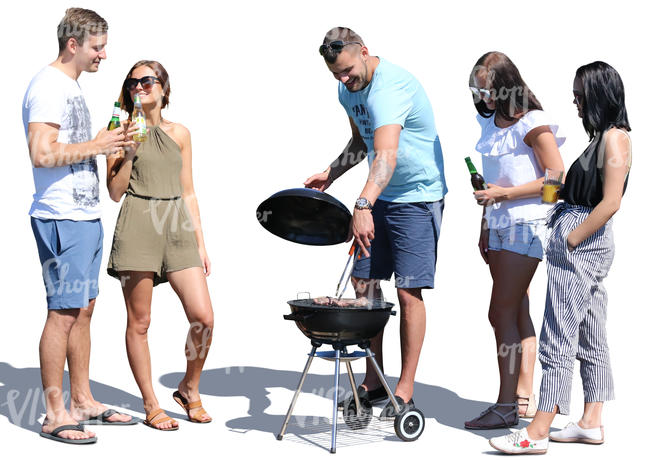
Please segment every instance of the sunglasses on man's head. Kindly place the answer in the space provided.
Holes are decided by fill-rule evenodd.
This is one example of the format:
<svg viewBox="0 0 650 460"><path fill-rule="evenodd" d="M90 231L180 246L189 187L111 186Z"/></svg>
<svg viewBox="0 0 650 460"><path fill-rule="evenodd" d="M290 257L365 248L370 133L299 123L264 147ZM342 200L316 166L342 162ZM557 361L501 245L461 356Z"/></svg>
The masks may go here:
<svg viewBox="0 0 650 460"><path fill-rule="evenodd" d="M331 42L328 44L324 44L319 47L319 52L321 56L324 56L326 52L330 49L336 53L340 53L346 45L353 44L358 44L363 46L361 42L355 41L350 41L346 42L346 41L337 40Z"/></svg>
<svg viewBox="0 0 650 460"><path fill-rule="evenodd" d="M151 89L156 83L161 81L157 77L151 76L146 76L139 79L133 78L128 78L125 82L125 88L129 91L133 90L140 84L143 89L147 91Z"/></svg>

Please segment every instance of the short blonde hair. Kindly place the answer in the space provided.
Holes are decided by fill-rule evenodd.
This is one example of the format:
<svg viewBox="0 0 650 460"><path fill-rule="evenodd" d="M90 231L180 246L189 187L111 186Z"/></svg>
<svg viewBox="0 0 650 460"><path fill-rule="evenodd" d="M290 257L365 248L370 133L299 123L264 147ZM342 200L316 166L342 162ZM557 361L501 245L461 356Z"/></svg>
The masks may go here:
<svg viewBox="0 0 650 460"><path fill-rule="evenodd" d="M59 54L64 50L69 39L74 38L79 45L83 45L85 38L89 35L101 35L106 33L108 29L108 25L106 21L94 11L81 8L68 8L65 13L57 28L57 32L59 48Z"/></svg>

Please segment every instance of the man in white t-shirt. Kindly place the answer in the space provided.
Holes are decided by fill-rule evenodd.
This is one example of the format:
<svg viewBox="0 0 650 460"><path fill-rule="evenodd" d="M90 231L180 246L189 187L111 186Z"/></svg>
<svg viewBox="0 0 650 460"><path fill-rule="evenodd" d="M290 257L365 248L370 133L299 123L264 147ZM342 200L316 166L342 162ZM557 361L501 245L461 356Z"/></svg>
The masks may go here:
<svg viewBox="0 0 650 460"><path fill-rule="evenodd" d="M94 433L85 431L80 422L90 424L134 424L135 419L107 408L92 397L89 384L90 322L98 290L97 283L101 261L103 233L99 205L99 181L95 156L114 153L129 143L122 128L110 131L103 129L92 140L90 115L77 81L81 72L96 72L102 59L106 59L107 22L93 11L70 7L58 27L59 55L55 61L40 71L31 81L23 101L23 119L33 170L35 193L29 214L42 266L48 306L48 314L39 347L42 380L46 406L46 416L40 436L67 443L85 444L97 441ZM66 357L69 367L71 398L70 412L66 410L62 392L62 381Z"/></svg>

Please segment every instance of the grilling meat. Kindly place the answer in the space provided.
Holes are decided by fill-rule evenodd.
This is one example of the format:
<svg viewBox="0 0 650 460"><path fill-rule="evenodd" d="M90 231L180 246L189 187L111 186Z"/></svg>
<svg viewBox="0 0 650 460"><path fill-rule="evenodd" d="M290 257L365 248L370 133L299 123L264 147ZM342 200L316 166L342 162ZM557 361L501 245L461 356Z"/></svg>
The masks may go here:
<svg viewBox="0 0 650 460"><path fill-rule="evenodd" d="M322 297L314 298L313 300L315 304L322 305L342 307L365 307L369 305L368 297L363 297L355 299L346 298L338 299L331 297L326 296Z"/></svg>

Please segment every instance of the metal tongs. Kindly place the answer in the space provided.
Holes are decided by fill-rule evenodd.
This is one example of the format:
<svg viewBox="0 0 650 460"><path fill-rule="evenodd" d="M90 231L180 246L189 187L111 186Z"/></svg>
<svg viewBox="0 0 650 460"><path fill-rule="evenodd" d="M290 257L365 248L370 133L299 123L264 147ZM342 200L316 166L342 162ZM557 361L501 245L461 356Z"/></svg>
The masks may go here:
<svg viewBox="0 0 650 460"><path fill-rule="evenodd" d="M349 256L342 274L337 285L335 296L337 300L341 299L346 289L351 277L354 267L356 260L361 258L360 250L354 242L348 252ZM348 268L352 259L353 259L352 266L344 284L343 285L343 289L339 296L339 289L341 288L341 284L344 278Z"/></svg>

